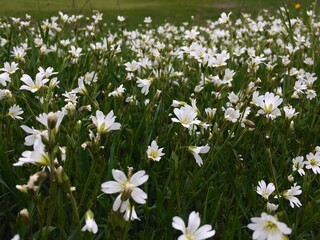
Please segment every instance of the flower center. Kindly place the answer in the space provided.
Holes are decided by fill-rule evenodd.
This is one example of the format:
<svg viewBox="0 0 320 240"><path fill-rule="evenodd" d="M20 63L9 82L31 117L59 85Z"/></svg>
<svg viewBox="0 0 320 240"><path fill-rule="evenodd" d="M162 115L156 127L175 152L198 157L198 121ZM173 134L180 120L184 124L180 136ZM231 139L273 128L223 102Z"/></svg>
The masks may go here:
<svg viewBox="0 0 320 240"><path fill-rule="evenodd" d="M265 109L264 109L266 113L271 113L273 109L273 108L272 104L268 104L270 105L266 105Z"/></svg>
<svg viewBox="0 0 320 240"><path fill-rule="evenodd" d="M149 156L154 159L157 158L158 154L159 153L155 150L151 150Z"/></svg>
<svg viewBox="0 0 320 240"><path fill-rule="evenodd" d="M180 122L182 123L180 124L189 124L190 123L190 119L187 117L183 117L185 118L182 118Z"/></svg>
<svg viewBox="0 0 320 240"><path fill-rule="evenodd" d="M187 240L195 240L194 236L192 235L194 234L189 233L188 229L186 229L185 235Z"/></svg>
<svg viewBox="0 0 320 240"><path fill-rule="evenodd" d="M315 166L317 165L317 162L315 158L314 158L310 160L310 165Z"/></svg>
<svg viewBox="0 0 320 240"><path fill-rule="evenodd" d="M274 222L270 221L266 221L265 226L265 228L269 231L273 230L273 229L277 228L277 226Z"/></svg>
<svg viewBox="0 0 320 240"><path fill-rule="evenodd" d="M121 198L122 201L128 200L130 197L133 190L135 186L129 181L127 181L123 186L123 190Z"/></svg>

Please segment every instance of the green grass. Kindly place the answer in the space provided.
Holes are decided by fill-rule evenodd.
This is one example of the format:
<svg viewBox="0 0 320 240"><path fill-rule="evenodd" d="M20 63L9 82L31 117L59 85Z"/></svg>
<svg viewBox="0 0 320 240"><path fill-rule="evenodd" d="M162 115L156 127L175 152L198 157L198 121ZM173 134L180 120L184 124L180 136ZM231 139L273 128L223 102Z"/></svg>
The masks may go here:
<svg viewBox="0 0 320 240"><path fill-rule="evenodd" d="M130 24L135 25L143 22L144 17L151 16L155 23L163 23L165 20L177 23L185 21L190 21L190 17L193 16L198 20L211 19L216 19L222 11L233 11L234 14L239 15L241 11L254 12L258 12L262 9L273 9L275 6L275 0L232 0L228 1L210 0L190 0L186 1L180 0L152 0L148 1L144 0L80 0L58 0L54 1L42 0L5 0L0 3L0 16L20 16L26 13L31 14L37 18L42 18L51 16L59 11L63 11L67 13L79 13L90 14L92 10L97 9L104 13L107 20L114 20L119 14L127 17Z"/></svg>
<svg viewBox="0 0 320 240"><path fill-rule="evenodd" d="M200 212L201 224L210 224L216 231L215 240L228 239L246 240L251 238L253 232L247 227L253 217L259 217L262 212L267 212L292 229L290 239L320 240L320 176L304 166L304 177L293 170L292 158L303 155L305 162L312 152L320 158L320 103L319 99L320 89L320 27L318 15L311 19L303 9L296 11L290 6L290 18L300 18L289 27L286 13L260 11L271 2L258 1L259 5L249 1L240 8L234 8L229 22L202 23L202 19L220 15L222 8L211 11L213 2L203 1L191 1L185 6L182 1L166 1L133 3L121 1L120 7L114 0L109 5L96 1L83 7L83 13L97 7L105 13L105 20L113 22L118 14L128 17L125 23L115 22L113 26L91 20L67 23L62 19L55 20L61 31L53 23L50 30L33 18L29 27L6 18L0 19L0 68L7 62L18 62L18 68L7 81L0 69L0 222L0 239L10 239L18 232L22 239L96 239L125 239L157 240L176 239L181 233L172 227L173 216L180 216L185 222L192 211ZM112 211L113 203L118 194L104 194L100 183L113 180L112 169L119 169L127 174L127 167L133 167L135 172L143 170L149 175L149 180L139 186L149 196L145 204L137 204L130 198L141 221L126 222L119 211ZM60 10L76 14L81 8L81 1L76 3L57 1L51 4L13 0L11 4L2 2L2 10L7 17L27 12L37 14L37 18L48 17ZM186 102L203 125L188 129L173 120L181 106L173 106L173 100ZM40 68L53 68L56 74L48 77L51 81L34 84L35 93L24 89L23 75L28 74L33 80ZM103 124L95 123L92 118L100 110L106 115L112 111L121 127L114 131L102 132ZM30 163L22 166L12 166L35 149L45 151L49 159L45 167ZM277 211L271 212L266 207L267 200L255 191L260 180L275 184L275 189L267 201L280 205ZM36 119L41 114L58 111L66 106L68 109L58 129L52 129L54 118L47 122L50 128ZM35 132L44 145L25 146L25 137L29 135L22 129L21 124L43 131L41 136ZM277 102L263 106L256 104L255 89L263 101L270 92L284 100L278 107L280 113L270 112ZM80 231L85 224L85 216L88 209L92 211L99 228L98 234ZM296 196L303 206L291 208L285 194L297 182L303 192ZM146 151L154 139L165 154L160 161L152 161ZM27 184L30 176L39 172L46 175L36 182L37 190L29 187L24 193L15 186ZM319 95L309 100L306 89L301 89L298 99L291 97L300 80ZM202 154L203 166L198 165L190 146L210 146L210 151ZM77 91L84 76L92 71L99 80L85 83L87 91ZM228 107L240 112L236 122L232 122L224 114ZM214 62L224 50L229 54L224 64L210 65L208 59ZM12 118L16 115L8 110L16 104L23 110L22 119ZM132 72L126 69L127 62L140 62L140 69ZM289 104L299 113L290 119L284 114ZM12 54L14 47L26 47L24 58ZM144 93L138 78L150 81L149 93ZM150 26L138 25L150 14L156 22ZM238 15L242 9L261 14L259 19L255 13L251 18ZM165 17L175 25L168 24L161 28L154 28L155 24L163 22ZM115 97L109 95L121 85L126 91ZM188 25L175 26L189 19L192 14L196 20ZM80 56L71 53L72 47L83 49ZM65 96L66 92L77 93L77 100ZM22 209L28 209L29 219L19 214ZM195 31L200 34L190 40L188 31ZM207 114L207 108L217 108L214 116ZM66 147L66 160L62 159L61 145ZM129 32L123 27L128 24L137 29ZM99 47L102 42L107 44L93 51L92 43ZM290 52L290 44L298 46L294 53ZM283 63L284 56L291 60L288 66ZM42 51L56 45L57 51ZM238 56L236 48L247 48ZM276 119L271 119L261 111L263 109ZM288 74L294 68L300 71L294 75ZM144 67L145 56L149 61L149 67ZM51 85L55 76L61 82ZM31 162L39 158L37 154L27 161ZM131 195L130 184L124 194ZM67 47L61 40L71 40ZM262 29L257 29L258 24L266 24ZM318 77L314 83L309 79L313 76ZM246 108L252 110L245 118ZM313 64L306 63L307 58L313 60ZM288 181L291 174L295 182ZM230 70L234 71L234 76L230 77Z"/></svg>

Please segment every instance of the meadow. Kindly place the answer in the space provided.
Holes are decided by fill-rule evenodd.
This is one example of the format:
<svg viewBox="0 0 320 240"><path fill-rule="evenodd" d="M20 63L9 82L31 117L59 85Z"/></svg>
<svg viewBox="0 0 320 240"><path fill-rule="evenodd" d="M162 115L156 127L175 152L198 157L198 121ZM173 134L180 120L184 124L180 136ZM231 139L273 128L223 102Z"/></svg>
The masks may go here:
<svg viewBox="0 0 320 240"><path fill-rule="evenodd" d="M199 3L210 4L204 0L189 2L191 16L180 14L182 0L170 5L176 14L165 18L163 8L167 1L159 1L159 10L150 2L141 2L141 8L153 8L154 14L143 16L141 9L134 15L130 1L120 1L121 12L113 11L120 6L115 2L99 11L79 12L80 1L65 7L63 0L54 2L57 6L43 12L43 18L21 13L6 2L1 5L13 15L0 18L0 210L0 239L194 239L315 239L320 239L320 127L319 77L320 73L319 51L320 22L317 2L308 1L300 5L278 2L269 9L268 1L263 2L259 11L255 13L253 1L246 1L250 13L240 11L193 14ZM32 11L31 5L44 2L24 1L25 12ZM98 1L88 1L87 5L100 6Z"/></svg>
<svg viewBox="0 0 320 240"><path fill-rule="evenodd" d="M234 15L238 17L241 12L246 12L257 13L263 9L277 9L277 5L287 3L289 7L294 6L295 2L290 0L277 1L271 0L232 0L228 1L206 0L190 0L186 1L180 0L103 0L57 0L53 1L45 0L5 0L0 2L0 16L13 16L17 17L27 13L38 19L42 19L50 16L60 11L70 14L81 14L90 15L93 10L97 9L104 14L104 19L110 21L114 20L119 15L127 17L127 26L134 28L143 21L144 17L151 16L155 24L162 24L166 21L173 23L181 23L185 21L190 21L192 15L197 21L201 22L207 19L217 19L223 11L227 12L232 11Z"/></svg>

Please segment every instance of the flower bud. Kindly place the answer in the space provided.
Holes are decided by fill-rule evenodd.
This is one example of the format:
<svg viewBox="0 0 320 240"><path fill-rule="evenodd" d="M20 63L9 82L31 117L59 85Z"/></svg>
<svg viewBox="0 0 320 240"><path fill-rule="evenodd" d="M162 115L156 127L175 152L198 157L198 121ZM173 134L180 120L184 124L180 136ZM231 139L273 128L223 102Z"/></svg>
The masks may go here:
<svg viewBox="0 0 320 240"><path fill-rule="evenodd" d="M255 128L256 126L254 122L250 120L246 119L243 119L243 123L247 126L251 128Z"/></svg>
<svg viewBox="0 0 320 240"><path fill-rule="evenodd" d="M24 209L22 209L19 213L20 216L23 221L28 225L29 225L30 220L30 216L28 211L25 207Z"/></svg>
<svg viewBox="0 0 320 240"><path fill-rule="evenodd" d="M48 115L48 121L47 119L48 123L48 128L50 129L54 129L56 126L57 120L58 122L58 117L56 113L50 112Z"/></svg>
<svg viewBox="0 0 320 240"><path fill-rule="evenodd" d="M294 180L294 177L290 174L288 177L288 181L291 182L295 181Z"/></svg>
<svg viewBox="0 0 320 240"><path fill-rule="evenodd" d="M267 202L267 207L268 211L273 212L274 212L278 209L279 205L278 205L271 203Z"/></svg>

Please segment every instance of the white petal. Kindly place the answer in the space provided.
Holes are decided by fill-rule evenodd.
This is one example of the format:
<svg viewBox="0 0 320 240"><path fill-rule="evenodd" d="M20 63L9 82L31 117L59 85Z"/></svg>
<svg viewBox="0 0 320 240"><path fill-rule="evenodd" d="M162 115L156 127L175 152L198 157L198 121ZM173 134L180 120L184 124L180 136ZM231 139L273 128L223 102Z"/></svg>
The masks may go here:
<svg viewBox="0 0 320 240"><path fill-rule="evenodd" d="M126 176L123 172L119 170L114 170L113 168L112 172L113 178L119 183L123 183L127 181L127 177Z"/></svg>
<svg viewBox="0 0 320 240"><path fill-rule="evenodd" d="M122 200L121 202L121 198L122 194L118 195L113 204L113 209L112 207L113 211L117 211L120 207Z"/></svg>
<svg viewBox="0 0 320 240"><path fill-rule="evenodd" d="M115 193L120 192L122 191L121 184L117 182L113 181L109 181L107 182L106 182L102 184L101 185L102 191L108 194L112 194Z"/></svg>
<svg viewBox="0 0 320 240"><path fill-rule="evenodd" d="M201 159L200 155L195 153L196 154L193 154L195 158L197 164L200 166L203 164L202 157Z"/></svg>
<svg viewBox="0 0 320 240"><path fill-rule="evenodd" d="M140 204L144 204L146 203L147 195L144 191L139 188L135 188L132 192L131 195L135 202L139 203Z"/></svg>
<svg viewBox="0 0 320 240"><path fill-rule="evenodd" d="M143 170L141 170L132 175L132 178L131 176L130 181L133 185L138 186L142 185L144 183L148 180L149 176L147 175L145 175L145 171Z"/></svg>
<svg viewBox="0 0 320 240"><path fill-rule="evenodd" d="M121 213L125 212L126 208L127 210L128 202L130 200L126 200L121 202L120 211Z"/></svg>
<svg viewBox="0 0 320 240"><path fill-rule="evenodd" d="M173 218L172 227L176 229L182 231L180 232L184 232L186 227L185 228L185 224L184 222L180 217L176 216L174 217Z"/></svg>
<svg viewBox="0 0 320 240"><path fill-rule="evenodd" d="M202 226L196 231L195 236L196 239L204 239L209 238L215 235L215 230L212 230L212 226L208 224L207 224L203 226Z"/></svg>
<svg viewBox="0 0 320 240"><path fill-rule="evenodd" d="M186 236L184 234L180 236L179 237L177 240L188 240Z"/></svg>
<svg viewBox="0 0 320 240"><path fill-rule="evenodd" d="M191 233L195 233L199 227L200 225L200 220L199 213L198 213L194 211L189 215L188 225L188 229Z"/></svg>
<svg viewBox="0 0 320 240"><path fill-rule="evenodd" d="M121 128L121 124L119 123L113 123L108 129L108 131L119 130Z"/></svg>

